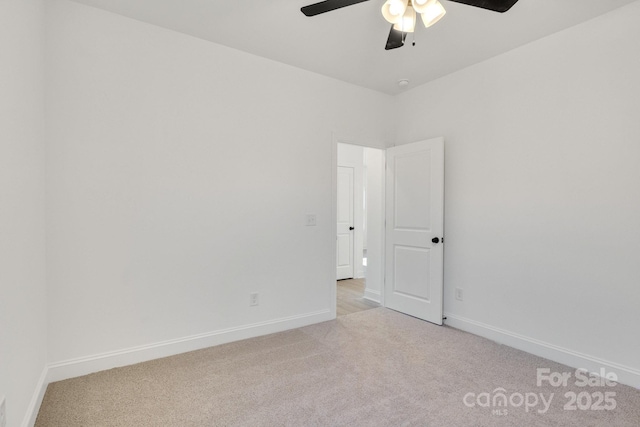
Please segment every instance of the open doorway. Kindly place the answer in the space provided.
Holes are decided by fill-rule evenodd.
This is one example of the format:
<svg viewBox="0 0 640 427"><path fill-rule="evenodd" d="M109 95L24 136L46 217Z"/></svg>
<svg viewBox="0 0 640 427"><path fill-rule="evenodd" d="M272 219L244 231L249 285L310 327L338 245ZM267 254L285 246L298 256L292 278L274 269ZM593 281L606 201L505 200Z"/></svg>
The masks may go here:
<svg viewBox="0 0 640 427"><path fill-rule="evenodd" d="M337 142L337 155L336 254L336 315L339 316L378 307L382 304L382 262L384 214L384 150Z"/></svg>

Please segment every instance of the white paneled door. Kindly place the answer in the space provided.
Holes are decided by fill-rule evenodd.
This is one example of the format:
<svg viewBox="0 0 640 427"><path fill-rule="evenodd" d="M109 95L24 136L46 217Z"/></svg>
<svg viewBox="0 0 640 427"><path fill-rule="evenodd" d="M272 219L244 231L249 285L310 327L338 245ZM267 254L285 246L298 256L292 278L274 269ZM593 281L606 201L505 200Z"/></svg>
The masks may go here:
<svg viewBox="0 0 640 427"><path fill-rule="evenodd" d="M354 277L354 168L339 166L337 176L337 280L345 279Z"/></svg>
<svg viewBox="0 0 640 427"><path fill-rule="evenodd" d="M444 138L437 138L387 149L386 195L386 232L385 305L389 308L441 325L443 310L443 241L444 215Z"/></svg>

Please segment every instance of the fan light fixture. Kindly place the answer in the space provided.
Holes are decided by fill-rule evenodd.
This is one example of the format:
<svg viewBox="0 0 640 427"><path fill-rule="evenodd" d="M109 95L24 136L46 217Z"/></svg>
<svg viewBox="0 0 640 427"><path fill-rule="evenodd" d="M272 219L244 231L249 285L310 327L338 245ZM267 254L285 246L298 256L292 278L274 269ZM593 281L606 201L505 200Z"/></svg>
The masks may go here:
<svg viewBox="0 0 640 427"><path fill-rule="evenodd" d="M430 27L441 19L446 13L445 9L438 0L387 0L382 7L382 15L389 23L394 24L394 29L406 33L415 32L416 14L420 14L425 27Z"/></svg>
<svg viewBox="0 0 640 427"><path fill-rule="evenodd" d="M425 27L430 27L440 20L446 12L439 0L386 0L381 10L383 17L392 25L385 46L385 50L395 49L404 46L408 33L415 31L416 18L419 14ZM323 0L316 3L305 6L301 8L303 14L310 17L368 1L370 0ZM507 11L519 0L448 0L454 2L502 13ZM415 47L415 37L412 43Z"/></svg>
<svg viewBox="0 0 640 427"><path fill-rule="evenodd" d="M408 7L408 0L387 0L384 4L381 10L384 18L390 23L394 24L399 22L402 18L405 12Z"/></svg>
<svg viewBox="0 0 640 427"><path fill-rule="evenodd" d="M404 13L398 22L394 23L394 29L400 31L409 33L410 32L414 32L415 28L416 20L416 14L415 10L411 7L407 7Z"/></svg>

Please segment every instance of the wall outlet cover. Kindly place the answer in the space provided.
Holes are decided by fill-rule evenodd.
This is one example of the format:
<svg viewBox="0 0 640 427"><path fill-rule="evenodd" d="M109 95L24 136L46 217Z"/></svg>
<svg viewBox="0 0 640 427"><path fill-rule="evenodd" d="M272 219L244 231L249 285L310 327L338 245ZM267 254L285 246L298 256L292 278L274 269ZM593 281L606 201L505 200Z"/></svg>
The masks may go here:
<svg viewBox="0 0 640 427"><path fill-rule="evenodd" d="M317 224L317 216L314 214L306 214L305 221L306 226L316 226Z"/></svg>
<svg viewBox="0 0 640 427"><path fill-rule="evenodd" d="M250 296L250 306L258 306L259 304L259 294L257 293L251 293Z"/></svg>

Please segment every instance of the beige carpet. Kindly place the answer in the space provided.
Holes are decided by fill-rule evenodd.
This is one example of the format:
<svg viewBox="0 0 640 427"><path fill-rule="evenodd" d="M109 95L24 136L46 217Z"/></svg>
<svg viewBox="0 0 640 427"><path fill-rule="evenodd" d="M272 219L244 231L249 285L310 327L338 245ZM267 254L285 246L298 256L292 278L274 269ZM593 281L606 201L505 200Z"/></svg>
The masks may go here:
<svg viewBox="0 0 640 427"><path fill-rule="evenodd" d="M577 387L573 376L566 387L536 386L536 368L549 368L551 372L574 372L573 369L446 327L440 327L382 308L341 316L338 320L272 335L229 344L50 384L48 388L36 423L37 427L110 426L545 426L640 426L640 391L626 386ZM613 410L590 410L599 393L615 393ZM564 394L588 392L590 405L585 394L581 399L583 409L565 410L563 406L570 401ZM554 394L547 412L542 404L526 409L519 396L533 404L533 393L547 400ZM502 391L508 397L507 406L493 406L492 397Z"/></svg>

